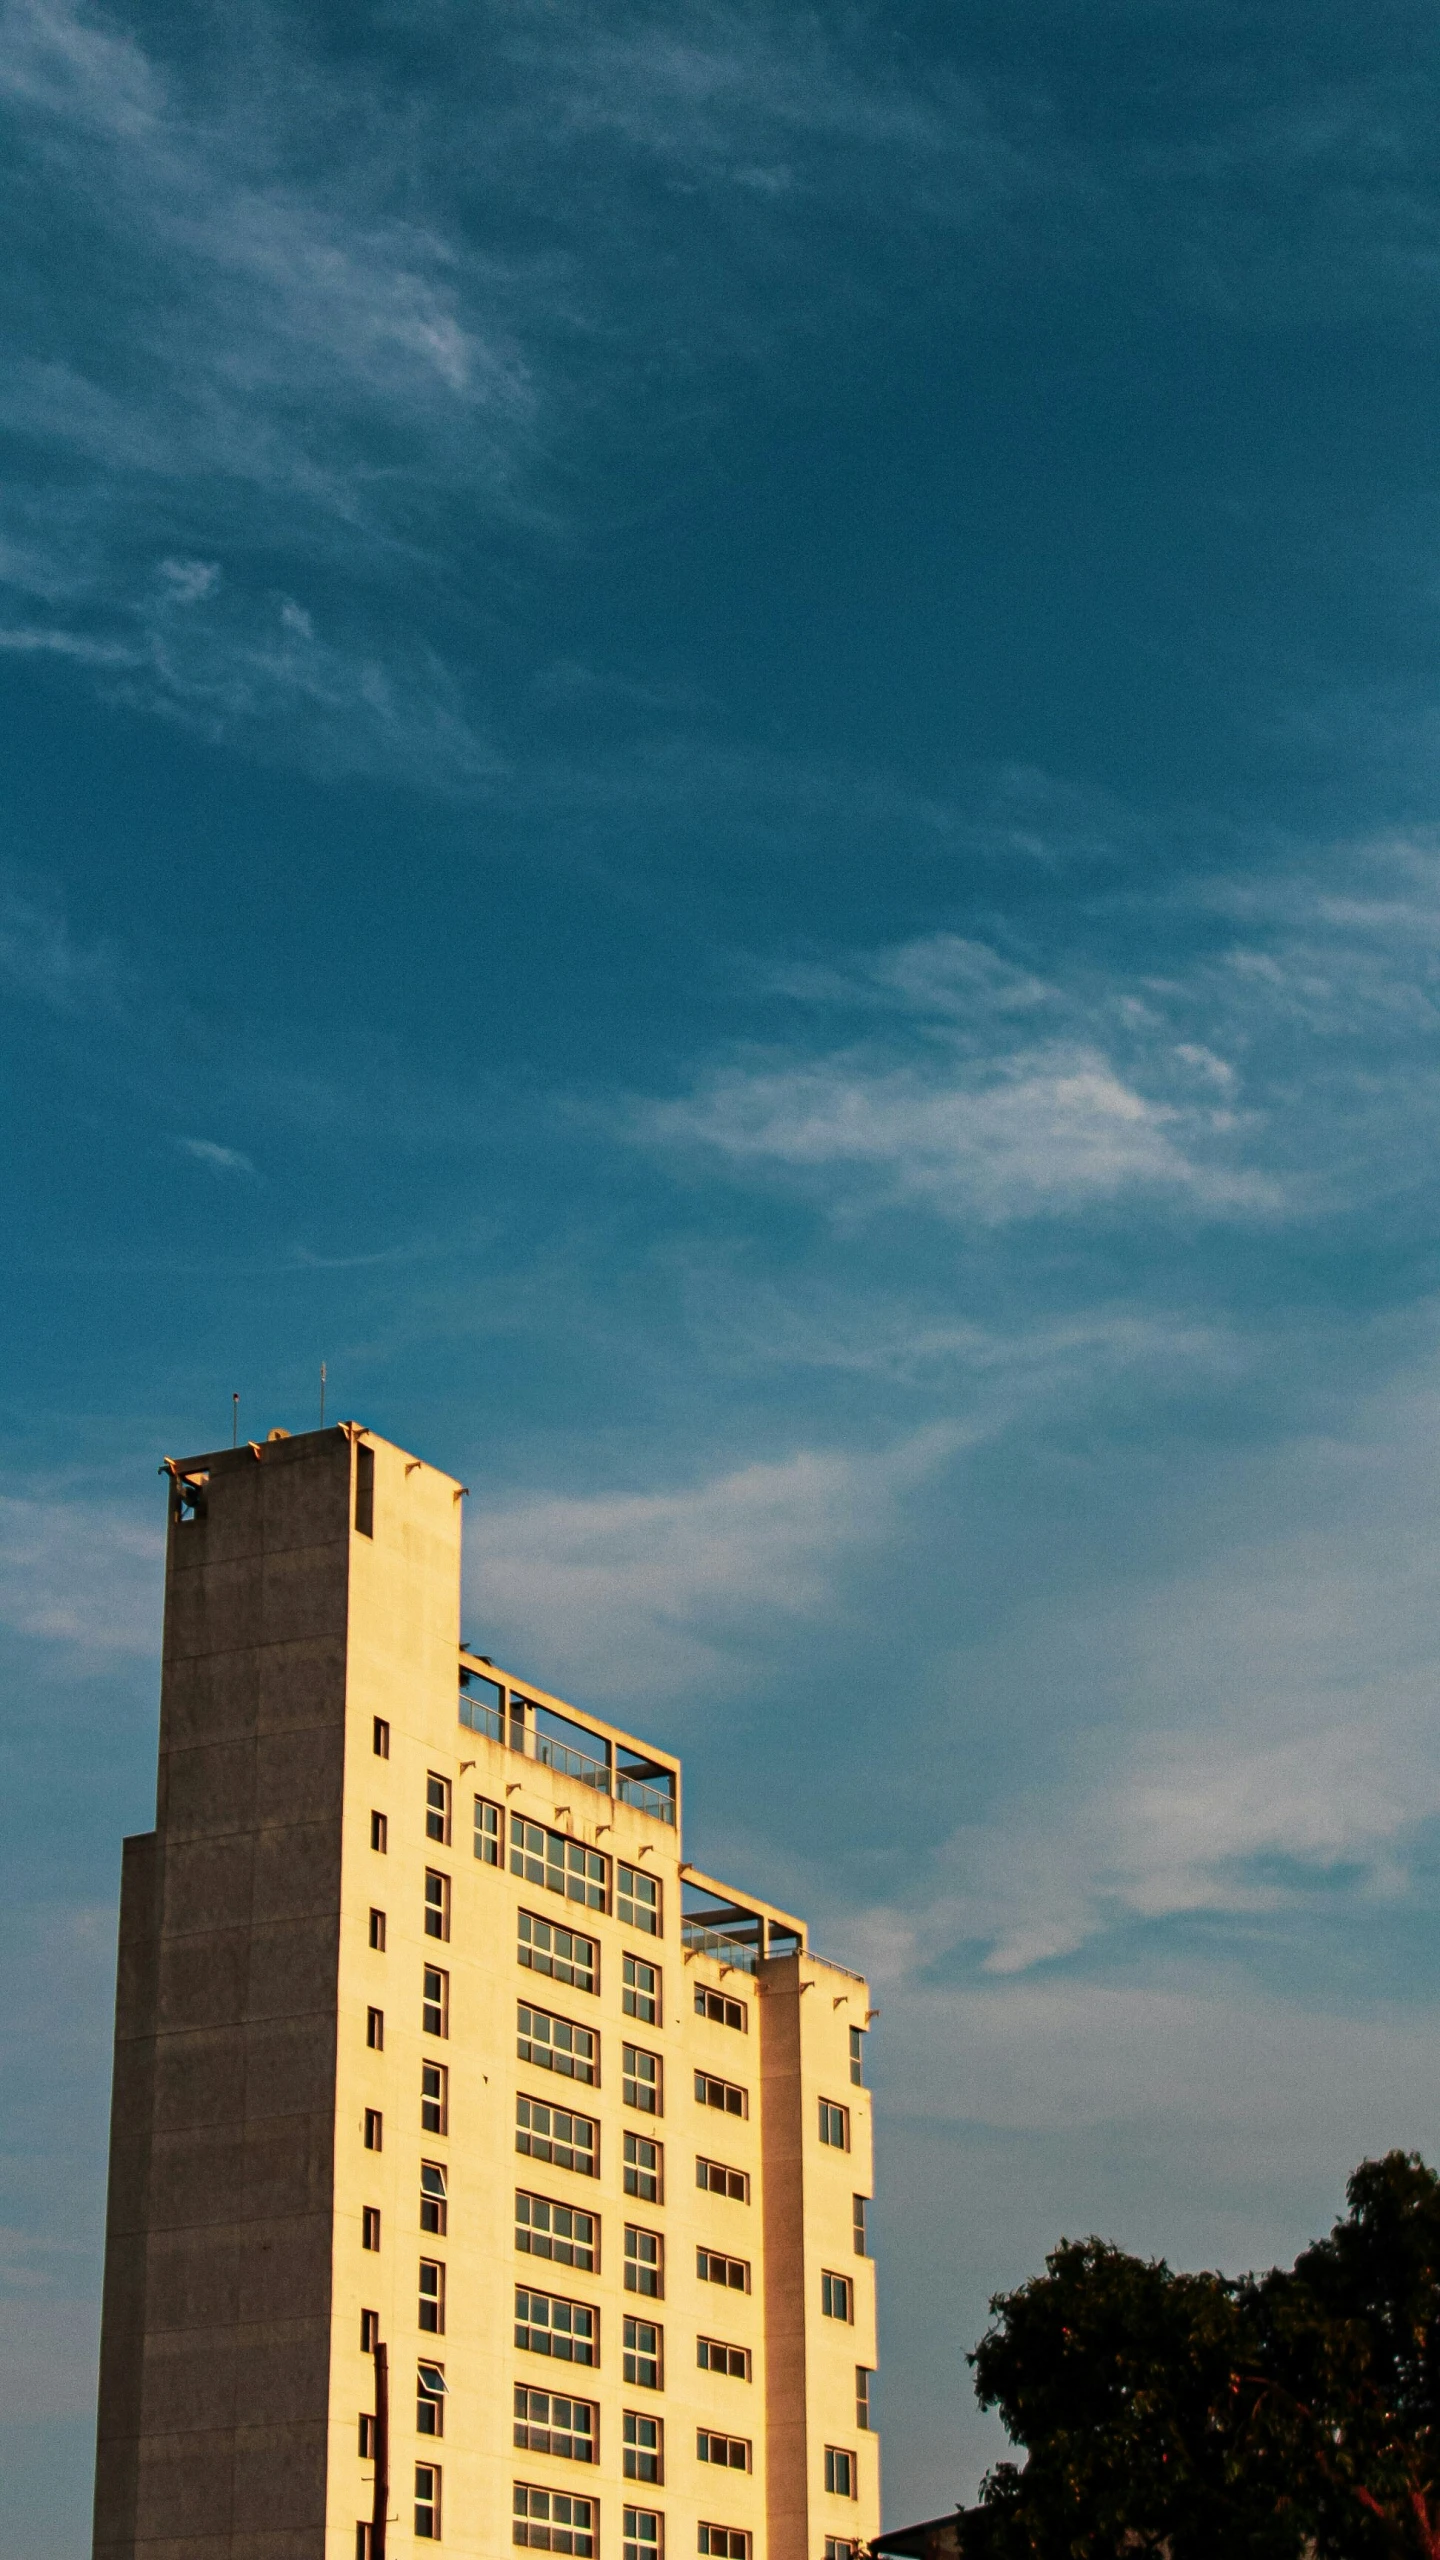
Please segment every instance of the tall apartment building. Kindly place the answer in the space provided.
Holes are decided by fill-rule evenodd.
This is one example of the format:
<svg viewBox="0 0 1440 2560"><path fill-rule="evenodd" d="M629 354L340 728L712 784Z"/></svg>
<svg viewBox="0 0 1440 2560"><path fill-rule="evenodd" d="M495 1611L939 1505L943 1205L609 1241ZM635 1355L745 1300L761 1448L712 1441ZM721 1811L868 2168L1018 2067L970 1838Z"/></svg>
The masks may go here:
<svg viewBox="0 0 1440 2560"><path fill-rule="evenodd" d="M353 1425L171 1463L157 1828L125 1845L99 2421L96 2560L389 2560L435 2542L466 2560L526 2547L591 2560L835 2560L879 2529L874 2285L865 2227L872 2172L864 1981L809 1951L801 1921L684 1863L680 1763L460 1644L461 1485Z"/></svg>

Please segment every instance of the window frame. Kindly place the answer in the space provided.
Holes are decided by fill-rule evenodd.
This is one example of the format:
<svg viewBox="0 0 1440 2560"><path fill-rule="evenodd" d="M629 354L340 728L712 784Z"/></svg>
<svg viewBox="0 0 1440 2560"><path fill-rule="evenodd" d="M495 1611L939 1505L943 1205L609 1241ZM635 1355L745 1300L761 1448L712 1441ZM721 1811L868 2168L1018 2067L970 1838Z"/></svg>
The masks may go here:
<svg viewBox="0 0 1440 2560"><path fill-rule="evenodd" d="M601 2217L597 2212L522 2188L515 2189L514 2241L516 2252L547 2263L574 2267L580 2272L599 2274L601 2254ZM588 2225L588 2237L556 2232L552 2224L537 2222L528 2212L522 2217L520 2210L522 2203L527 2207L540 2207L546 2215L565 2215Z"/></svg>
<svg viewBox="0 0 1440 2560"><path fill-rule="evenodd" d="M600 2457L600 2404L575 2394L556 2392L517 2379L512 2388L512 2449L541 2453L552 2458L598 2464ZM556 2421L556 2409L585 2412L590 2422L587 2428ZM532 2407L532 2403L544 2403L544 2414ZM558 2436L569 2440L563 2444L550 2440ZM583 2439L586 2450L575 2449Z"/></svg>
<svg viewBox="0 0 1440 2560"><path fill-rule="evenodd" d="M372 1905L369 1912L369 1946L373 1951L386 1952L386 1911Z"/></svg>
<svg viewBox="0 0 1440 2560"><path fill-rule="evenodd" d="M538 2159L572 2173L598 2178L600 2173L600 2124L579 2111L557 2107L548 2099L520 2090L516 2097L516 2151L520 2156ZM581 2165L579 2155L584 2146L558 2136L561 2148L573 2155L567 2159L556 2159L555 2154L556 2137L553 2120L557 2117L584 2126L593 2138L587 2164ZM521 2122L521 2109L542 2109L550 2122L549 2130L540 2133L529 2120ZM537 2139L546 2145L542 2150L534 2147Z"/></svg>
<svg viewBox="0 0 1440 2560"><path fill-rule="evenodd" d="M381 2211L379 2207L368 2205L361 2207L361 2250L377 2254L381 2248Z"/></svg>
<svg viewBox="0 0 1440 2560"><path fill-rule="evenodd" d="M824 2474L826 2494L854 2501L858 2496L858 2456L854 2450L827 2444L824 2448ZM848 2477L849 2486L839 2486L842 2464Z"/></svg>
<svg viewBox="0 0 1440 2560"><path fill-rule="evenodd" d="M699 2424L696 2435L696 2460L710 2467L749 2473L753 2470L753 2440L729 2435L720 2429ZM712 2448L718 2445L725 2448L724 2454L718 2457ZM734 2458L737 2452L744 2458L739 2461Z"/></svg>
<svg viewBox="0 0 1440 2560"><path fill-rule="evenodd" d="M600 2503L593 2495L549 2488L518 2481L512 2483L512 2543L521 2547L539 2548L571 2555L571 2560L596 2560Z"/></svg>
<svg viewBox="0 0 1440 2560"><path fill-rule="evenodd" d="M647 2485L664 2486L664 2419L662 2414L636 2410L622 2410L622 2477ZM653 2469L640 2467L647 2460L653 2464ZM643 2441L648 2431L649 2442Z"/></svg>
<svg viewBox="0 0 1440 2560"><path fill-rule="evenodd" d="M697 2368L709 2372L719 2372L727 2377L749 2383L753 2381L753 2354L750 2348L733 2342L717 2339L703 2333L697 2336ZM740 2358L739 2369L730 2359Z"/></svg>
<svg viewBox="0 0 1440 2560"><path fill-rule="evenodd" d="M854 2254L866 2259L870 2256L869 2244L868 2213L872 2198L855 2193L852 2197L852 2237Z"/></svg>
<svg viewBox="0 0 1440 2560"><path fill-rule="evenodd" d="M370 1843L372 1852L379 1854L388 1854L388 1816L382 1811L372 1808L370 1820Z"/></svg>
<svg viewBox="0 0 1440 2560"><path fill-rule="evenodd" d="M608 1915L611 1905L611 1858L571 1835L512 1811L509 1818L509 1872L526 1882L536 1884L585 1909ZM564 1855L552 1856L552 1844ZM530 1834L542 1846L534 1847Z"/></svg>
<svg viewBox="0 0 1440 2560"><path fill-rule="evenodd" d="M438 2542L442 2539L442 2474L440 2465L418 2462L415 2466L415 2540L427 2539ZM422 2497L422 2480L429 2485ZM428 2516L428 2524L421 2521Z"/></svg>
<svg viewBox="0 0 1440 2560"><path fill-rule="evenodd" d="M615 1913L621 1923L658 1940L663 1938L663 1883L661 1878L639 1865L617 1860L615 1883ZM637 1896L634 1888L638 1884L647 1891Z"/></svg>
<svg viewBox="0 0 1440 2560"><path fill-rule="evenodd" d="M472 1839L474 1857L481 1863L499 1869L503 1863L503 1809L493 1801L477 1794L473 1799L474 1810Z"/></svg>
<svg viewBox="0 0 1440 2560"><path fill-rule="evenodd" d="M704 1983L696 1982L694 1986L694 2014L733 2030L748 2034L748 2005L737 1998Z"/></svg>
<svg viewBox="0 0 1440 2560"><path fill-rule="evenodd" d="M422 2160L420 2166L420 2193L419 2226L422 2232L443 2238L448 2235L448 2179L444 2163ZM427 2187L426 2182L430 2177L439 2181L438 2189Z"/></svg>
<svg viewBox="0 0 1440 2560"><path fill-rule="evenodd" d="M665 2299L665 2239L661 2232L627 2222L624 2226L623 2290L646 2299L661 2300ZM638 2248L632 2252L631 2242L652 2244L654 2255L647 2259ZM649 2283L642 2281L646 2273L654 2279Z"/></svg>
<svg viewBox="0 0 1440 2560"><path fill-rule="evenodd" d="M642 2318L639 2314L622 2313L622 2380L629 2387L652 2389L661 2393L665 2387L664 2329L662 2324ZM650 2367L649 2374L642 2367Z"/></svg>
<svg viewBox="0 0 1440 2560"><path fill-rule="evenodd" d="M662 2056L642 2046L622 2041L622 2104L657 2120L664 2117L664 2068ZM642 2064L650 2065L650 2076L635 2067Z"/></svg>
<svg viewBox="0 0 1440 2560"><path fill-rule="evenodd" d="M819 2118L819 2138L822 2145L849 2154L851 2147L850 2108L820 2096L818 2100ZM838 2138L834 2128L837 2122L840 2129Z"/></svg>
<svg viewBox="0 0 1440 2560"><path fill-rule="evenodd" d="M451 1934L451 1879L447 1873L426 1867L425 1873L424 1912L424 1934L440 1943L449 1943ZM431 1894L433 1885L441 1888L438 1896Z"/></svg>
<svg viewBox="0 0 1440 2560"><path fill-rule="evenodd" d="M623 2192L639 2201L664 2205L664 2144L631 2129L624 2129L622 2146ZM637 2154L643 2148L654 2154L653 2167L641 2161ZM649 2188L641 2182L647 2178L651 2180Z"/></svg>
<svg viewBox="0 0 1440 2560"><path fill-rule="evenodd" d="M442 2040L449 2040L449 2010L450 1976L446 1969L426 1963L422 1967L422 2032Z"/></svg>
<svg viewBox="0 0 1440 2560"><path fill-rule="evenodd" d="M383 2111L367 2106L364 2110L363 2133L363 2148L376 2153L383 2151Z"/></svg>
<svg viewBox="0 0 1440 2560"><path fill-rule="evenodd" d="M718 2075L697 2066L694 2071L695 2097L696 2103L710 2110L731 2116L741 2121L749 2119L748 2089L741 2084L731 2083ZM732 2104L731 2099L739 2099L739 2105Z"/></svg>
<svg viewBox="0 0 1440 2560"><path fill-rule="evenodd" d="M421 2070L421 2132L444 2137L449 2133L449 2070L447 2065L423 2058Z"/></svg>
<svg viewBox="0 0 1440 2560"><path fill-rule="evenodd" d="M527 2001L517 2001L516 2043L518 2059L530 2067L543 2068L585 2087L600 2087L600 2038L597 2030Z"/></svg>
<svg viewBox="0 0 1440 2560"><path fill-rule="evenodd" d="M635 2018L640 2024L663 2026L663 1978L661 1969L647 1958L627 1949L622 1959L622 2009L624 2014ZM637 1972L649 1975L649 1984L642 1984L636 1978Z"/></svg>
<svg viewBox="0 0 1440 2560"><path fill-rule="evenodd" d="M854 2325L855 2305L855 2291L853 2277L830 2270L822 2270L822 2317ZM842 2307L835 2308L837 2297Z"/></svg>
<svg viewBox="0 0 1440 2560"><path fill-rule="evenodd" d="M849 2050L850 2080L852 2085L861 2088L866 2086L864 2078L864 2029L851 2025L849 2029Z"/></svg>
<svg viewBox="0 0 1440 2560"><path fill-rule="evenodd" d="M438 2441L444 2438L444 2402L449 2393L444 2378L444 2367L431 2359L422 2357L417 2360L417 2381L416 2434ZM438 2374L441 2389L437 2392L426 2387L426 2373ZM427 2409L433 2412L435 2423L428 2426L422 2423L422 2411Z"/></svg>
<svg viewBox="0 0 1440 2560"><path fill-rule="evenodd" d="M379 2052L384 2051L384 2012L379 2008L372 2005L367 2007L367 2034L366 2039L367 2049Z"/></svg>
<svg viewBox="0 0 1440 2560"><path fill-rule="evenodd" d="M600 1995L600 1942L584 1933L521 1908L517 1914L517 1962L522 1968L594 1996ZM548 1945L526 1935L527 1923L530 1930L543 1932ZM552 1942L565 1939L570 1947L568 1954ZM579 1950L587 1951L585 1955L576 1957Z"/></svg>
<svg viewBox="0 0 1440 2560"><path fill-rule="evenodd" d="M872 2386L876 2378L876 2369L857 2364L855 2370L856 2414L857 2431L866 2433L875 2432L873 2395Z"/></svg>
<svg viewBox="0 0 1440 2560"><path fill-rule="evenodd" d="M572 2297L553 2294L517 2281L514 2288L514 2346L522 2352L542 2354L557 2363L563 2362L598 2371L600 2360L600 2312L598 2306ZM534 2319L531 2311L536 2304L571 2315L568 2322ZM553 2343L535 2345L537 2335Z"/></svg>
<svg viewBox="0 0 1440 2560"><path fill-rule="evenodd" d="M425 1837L438 1845L450 1847L452 1838L453 1789L451 1780L441 1773L429 1769L426 1780Z"/></svg>
<svg viewBox="0 0 1440 2560"><path fill-rule="evenodd" d="M696 2155L696 2184L702 2191L719 2195L748 2206L751 2200L751 2182L749 2173L705 2155ZM739 2181L740 2192L736 2193L729 2180ZM723 2183L717 2184L711 2172L718 2173Z"/></svg>
<svg viewBox="0 0 1440 2560"><path fill-rule="evenodd" d="M665 2538L665 2520L662 2513L626 2504L622 2512L622 2560L664 2560ZM646 2534L640 2531L641 2524L654 2526L654 2533Z"/></svg>
<svg viewBox="0 0 1440 2560"><path fill-rule="evenodd" d="M375 1714L372 1719L372 1755L388 1761L390 1755L390 1742L391 1730L389 1720Z"/></svg>
<svg viewBox="0 0 1440 2560"><path fill-rule="evenodd" d="M733 2560L751 2560L751 2535L748 2530L722 2526L701 2519L697 2528L697 2550L704 2560Z"/></svg>
<svg viewBox="0 0 1440 2560"><path fill-rule="evenodd" d="M422 2335L443 2336L446 2332L447 2288L446 2263L423 2257L419 2260L418 2311L417 2326ZM428 2289L425 2282L427 2275L435 2279L434 2285Z"/></svg>

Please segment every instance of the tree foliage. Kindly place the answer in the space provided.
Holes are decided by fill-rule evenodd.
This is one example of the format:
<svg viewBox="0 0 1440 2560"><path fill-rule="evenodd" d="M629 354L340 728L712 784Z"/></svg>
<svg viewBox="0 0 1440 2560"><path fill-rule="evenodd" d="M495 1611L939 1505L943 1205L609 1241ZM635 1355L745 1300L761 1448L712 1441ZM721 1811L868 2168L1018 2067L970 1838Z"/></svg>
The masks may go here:
<svg viewBox="0 0 1440 2560"><path fill-rule="evenodd" d="M1060 2243L1037 2278L992 2302L992 2324L972 2358L981 2405L997 2409L1026 2462L997 2467L967 2523L964 2548L981 2560L1217 2560L1440 2560L1440 2179L1415 2155L1395 2152L1360 2166L1348 2182L1348 2214L1289 2268L1234 2280L1139 2260L1100 2240Z"/></svg>

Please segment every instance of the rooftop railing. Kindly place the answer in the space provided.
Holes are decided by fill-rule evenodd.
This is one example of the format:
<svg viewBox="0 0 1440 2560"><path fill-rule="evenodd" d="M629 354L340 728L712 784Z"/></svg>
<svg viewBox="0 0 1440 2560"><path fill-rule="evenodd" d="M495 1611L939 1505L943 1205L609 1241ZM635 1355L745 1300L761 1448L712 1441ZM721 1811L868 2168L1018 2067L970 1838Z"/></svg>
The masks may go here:
<svg viewBox="0 0 1440 2560"><path fill-rule="evenodd" d="M682 1942L688 1952L705 1954L728 1966L754 1974L758 1969L759 1949L755 1943L739 1940L722 1931L710 1928L697 1921L684 1919L681 1926Z"/></svg>
<svg viewBox="0 0 1440 2560"><path fill-rule="evenodd" d="M609 1764L515 1714L510 1715L474 1690L460 1689L459 1718L462 1725L600 1793L611 1795L674 1828L676 1817L674 1794L622 1769L612 1772Z"/></svg>

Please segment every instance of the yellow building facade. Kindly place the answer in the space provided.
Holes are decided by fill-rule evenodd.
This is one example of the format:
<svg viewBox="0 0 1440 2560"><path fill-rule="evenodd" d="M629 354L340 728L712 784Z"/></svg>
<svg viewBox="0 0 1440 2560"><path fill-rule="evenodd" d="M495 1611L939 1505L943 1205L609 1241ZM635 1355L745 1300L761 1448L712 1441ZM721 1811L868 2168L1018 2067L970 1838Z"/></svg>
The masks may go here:
<svg viewBox="0 0 1440 2560"><path fill-rule="evenodd" d="M157 1829L125 1844L96 2496L95 2560L388 2560L436 2543L469 2560L529 2548L608 2560L840 2560L879 2528L874 2272L867 2245L872 2124L863 2061L871 2010L864 1980L810 1952L802 1922L685 1864L679 1761L461 1645L461 1485L367 1431L347 1425L171 1463Z"/></svg>

